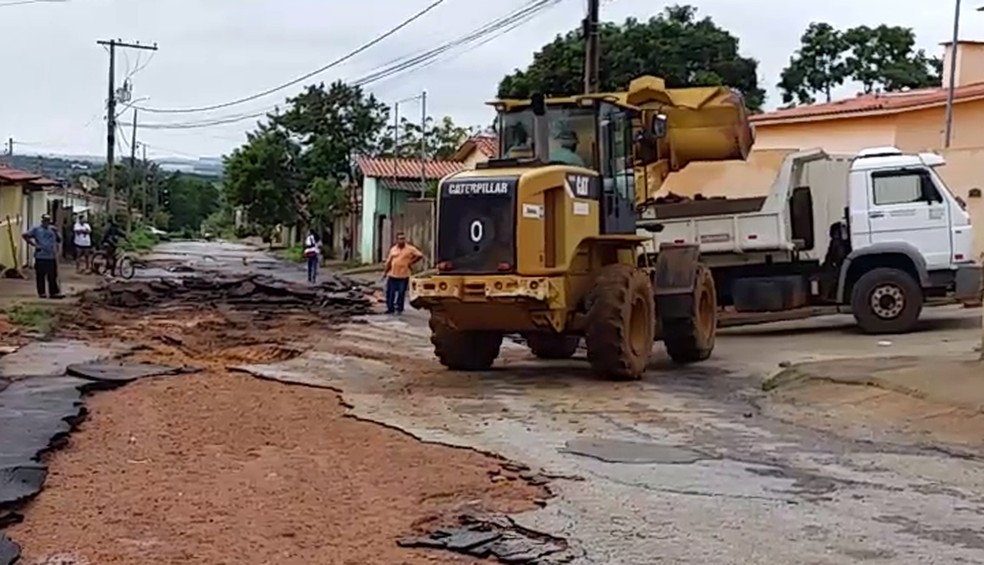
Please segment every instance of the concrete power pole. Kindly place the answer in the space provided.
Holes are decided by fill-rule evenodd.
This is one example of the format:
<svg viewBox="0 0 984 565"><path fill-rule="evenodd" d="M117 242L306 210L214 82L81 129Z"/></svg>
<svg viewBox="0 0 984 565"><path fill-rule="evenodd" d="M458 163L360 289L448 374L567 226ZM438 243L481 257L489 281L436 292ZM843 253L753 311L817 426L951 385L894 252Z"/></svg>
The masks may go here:
<svg viewBox="0 0 984 565"><path fill-rule="evenodd" d="M6 152L5 154L9 157L13 156L14 152L14 140L11 136L7 141Z"/></svg>
<svg viewBox="0 0 984 565"><path fill-rule="evenodd" d="M955 85L959 36L961 3L961 0L956 0L952 34L952 43L950 47L950 56L948 72L947 98L946 102L945 119L944 148L949 148L952 140L953 118L953 110L955 91Z"/></svg>
<svg viewBox="0 0 984 565"><path fill-rule="evenodd" d="M584 73L584 86L585 94L597 93L600 89L600 55L599 42L600 0L588 0L587 15L584 21L584 34L586 51Z"/></svg>
<svg viewBox="0 0 984 565"><path fill-rule="evenodd" d="M114 167L115 161L116 125L116 111L117 97L115 81L116 48L124 48L155 51L159 48L155 45L145 45L123 42L119 40L98 40L97 44L107 47L109 52L108 92L107 103L107 125L106 174L108 205L108 209L111 215L116 212L115 173Z"/></svg>
<svg viewBox="0 0 984 565"><path fill-rule="evenodd" d="M132 231L132 210L131 205L133 184L135 184L137 177L135 166L136 161L137 139L137 127L138 111L134 107L133 114L133 119L130 149L130 178L127 187L126 201L127 205L127 231Z"/></svg>
<svg viewBox="0 0 984 565"><path fill-rule="evenodd" d="M420 198L425 198L427 189L426 160L427 159L426 148L427 137L426 132L427 104L427 93L425 89L421 94L421 135L419 153L420 151L421 171L421 189Z"/></svg>

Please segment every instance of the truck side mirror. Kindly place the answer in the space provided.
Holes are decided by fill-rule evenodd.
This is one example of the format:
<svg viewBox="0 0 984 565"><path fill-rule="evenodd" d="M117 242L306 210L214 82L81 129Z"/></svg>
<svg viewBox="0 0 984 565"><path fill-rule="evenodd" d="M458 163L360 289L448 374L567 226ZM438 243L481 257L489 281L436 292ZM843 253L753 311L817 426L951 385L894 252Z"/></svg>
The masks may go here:
<svg viewBox="0 0 984 565"><path fill-rule="evenodd" d="M654 116L651 125L651 134L657 139L662 139L666 137L668 132L668 117L664 114L661 113Z"/></svg>

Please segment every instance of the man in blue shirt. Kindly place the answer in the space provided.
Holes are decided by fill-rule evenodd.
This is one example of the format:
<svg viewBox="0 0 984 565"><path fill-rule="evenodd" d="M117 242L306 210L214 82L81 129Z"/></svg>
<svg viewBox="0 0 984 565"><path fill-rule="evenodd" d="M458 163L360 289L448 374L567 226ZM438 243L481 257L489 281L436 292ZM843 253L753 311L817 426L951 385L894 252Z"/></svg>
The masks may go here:
<svg viewBox="0 0 984 565"><path fill-rule="evenodd" d="M35 248L35 262L36 286L39 297L43 298L47 297L55 299L64 298L59 289L57 261L58 246L61 242L61 237L57 230L51 225L51 217L43 214L41 225L34 227L23 234L23 238L28 245Z"/></svg>

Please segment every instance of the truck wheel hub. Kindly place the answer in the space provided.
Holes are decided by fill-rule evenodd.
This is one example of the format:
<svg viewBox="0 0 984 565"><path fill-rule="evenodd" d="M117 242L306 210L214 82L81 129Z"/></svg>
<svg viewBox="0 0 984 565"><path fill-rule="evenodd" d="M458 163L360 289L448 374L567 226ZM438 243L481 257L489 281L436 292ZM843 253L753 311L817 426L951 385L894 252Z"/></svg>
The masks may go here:
<svg viewBox="0 0 984 565"><path fill-rule="evenodd" d="M903 292L899 287L892 285L885 285L877 287L872 293L870 302L872 310L877 316L883 319L890 319L895 318L900 315L905 306L905 298Z"/></svg>

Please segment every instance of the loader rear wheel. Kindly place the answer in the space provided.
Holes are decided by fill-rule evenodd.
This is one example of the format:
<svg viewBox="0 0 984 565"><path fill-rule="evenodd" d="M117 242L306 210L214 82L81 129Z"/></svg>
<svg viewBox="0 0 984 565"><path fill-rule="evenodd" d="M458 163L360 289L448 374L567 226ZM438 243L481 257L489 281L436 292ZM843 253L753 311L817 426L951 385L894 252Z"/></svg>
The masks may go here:
<svg viewBox="0 0 984 565"><path fill-rule="evenodd" d="M702 361L710 357L715 345L717 324L717 301L714 280L710 270L699 265L693 294L660 297L660 319L665 350L674 362L682 364ZM671 305L669 301L686 301Z"/></svg>
<svg viewBox="0 0 984 565"><path fill-rule="evenodd" d="M435 353L440 363L449 369L459 371L477 371L486 370L490 368L498 356L503 338L503 334L496 332L457 330L436 319L432 316L430 320L431 338Z"/></svg>
<svg viewBox="0 0 984 565"><path fill-rule="evenodd" d="M524 336L531 352L537 357L543 359L569 359L574 355L580 342L579 336L570 336L561 334L543 333L529 333Z"/></svg>
<svg viewBox="0 0 984 565"><path fill-rule="evenodd" d="M588 361L596 374L615 380L633 380L641 377L646 368L651 352L655 329L654 322L655 306L651 283L645 273L630 265L612 264L602 269L588 298L587 324L585 334Z"/></svg>

